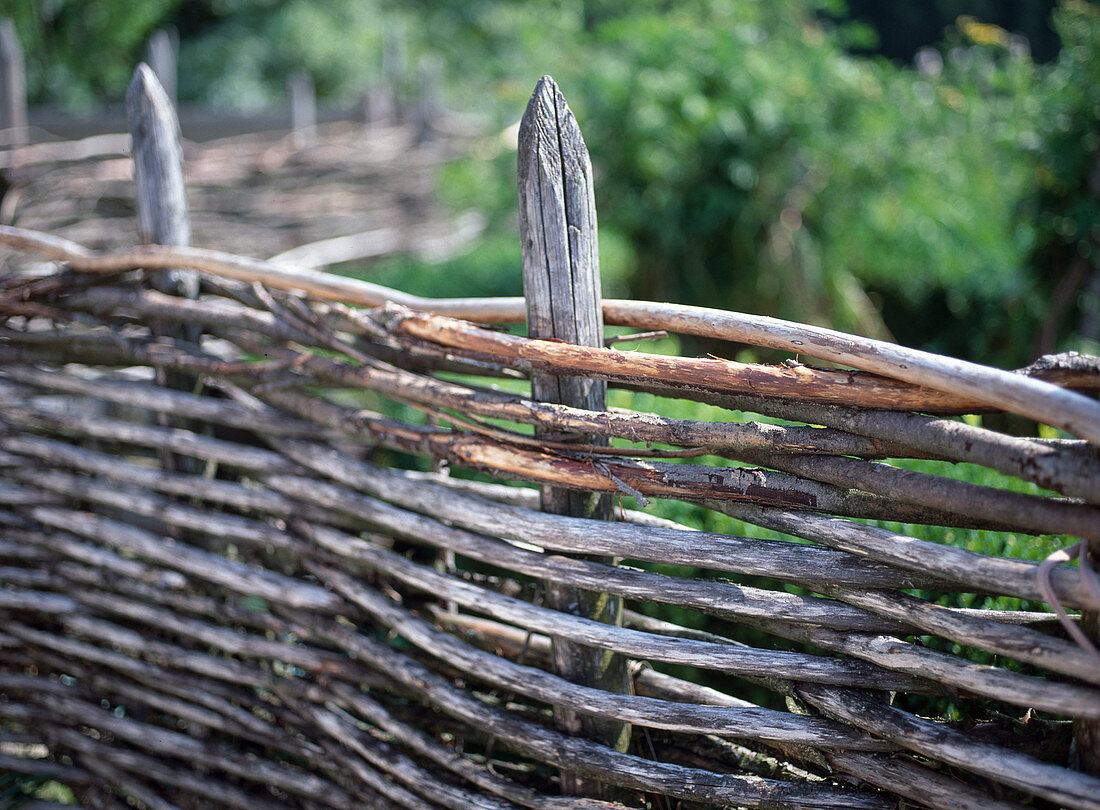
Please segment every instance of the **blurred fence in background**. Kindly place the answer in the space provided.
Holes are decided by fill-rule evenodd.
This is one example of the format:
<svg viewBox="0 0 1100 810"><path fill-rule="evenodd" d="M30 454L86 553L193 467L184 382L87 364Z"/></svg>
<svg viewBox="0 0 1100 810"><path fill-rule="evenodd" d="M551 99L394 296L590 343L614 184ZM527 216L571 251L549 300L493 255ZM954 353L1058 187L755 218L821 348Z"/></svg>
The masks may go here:
<svg viewBox="0 0 1100 810"><path fill-rule="evenodd" d="M668 806L1018 808L1023 806L1100 807L1100 668L1095 647L1100 596L1092 566L1100 536L1100 377L1094 357L1054 357L1016 374L814 327L718 310L599 299L590 164L576 123L551 80L539 84L520 131L520 189L526 299L426 299L297 266L179 245L100 252L56 235L2 226L0 243L12 250L0 288L0 503L0 694L1 765L28 791L52 779L88 807L540 807ZM690 334L779 349L843 367L765 366L606 348L599 317L614 326ZM1082 539L1046 564L930 542L882 522ZM629 507L671 498L772 531L771 540L695 530ZM947 417L990 410L1019 413L1073 436L1039 439L1011 436ZM188 215L166 204L174 163L169 150L153 173L137 170L139 217ZM927 594L999 596L1025 601L1018 611L946 607ZM654 410L603 409L603 386L656 395ZM725 409L717 422L662 416L663 403L688 399ZM961 463L954 477L910 470L904 459ZM488 326L529 321L527 338ZM733 420L736 411L767 415L781 423ZM974 466L988 468L993 486L967 479ZM146 80L134 90L156 101L159 85ZM677 621L654 618L657 606L677 607ZM1032 609L1045 601L1064 616ZM771 709L746 698L766 693Z"/></svg>

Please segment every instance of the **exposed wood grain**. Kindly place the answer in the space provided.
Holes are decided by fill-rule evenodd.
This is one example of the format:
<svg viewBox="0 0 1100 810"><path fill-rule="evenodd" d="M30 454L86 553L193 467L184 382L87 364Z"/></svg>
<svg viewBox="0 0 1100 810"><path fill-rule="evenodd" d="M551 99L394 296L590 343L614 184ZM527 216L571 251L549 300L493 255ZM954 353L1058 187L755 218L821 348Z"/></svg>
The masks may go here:
<svg viewBox="0 0 1100 810"><path fill-rule="evenodd" d="M139 64L127 92L127 110L130 123L139 232L143 243L149 245L190 246L191 232L183 175L183 165L178 121L170 99L149 65ZM154 276L154 282L160 291L189 298L198 297L198 278L193 270L167 268Z"/></svg>
<svg viewBox="0 0 1100 810"><path fill-rule="evenodd" d="M949 394L964 394L982 407L1008 410L1062 428L1100 446L1100 406L1087 397L1032 378L864 338L765 317L676 305L605 300L604 306L606 322L644 329L662 329L759 345L840 363ZM244 280L259 280L283 289L301 289L324 298L377 307L388 302L445 315L483 321L516 322L524 318L524 302L519 299L429 299L400 293L363 281L334 278L304 271L294 272L271 264L215 251L147 248L116 255L73 257L69 265L82 272L110 272L124 269L185 267Z"/></svg>
<svg viewBox="0 0 1100 810"><path fill-rule="evenodd" d="M316 635L336 648L353 653L370 666L389 673L393 679L410 687L419 696L448 714L492 733L500 745L548 763L627 787L652 791L690 800L758 807L779 804L795 808L821 807L882 808L881 802L876 798L837 788L811 789L777 781L731 774L719 775L700 769L690 768L624 754L581 738L568 737L543 725L527 721L489 706L456 687L428 668L406 657L393 658L391 648L367 637L334 625Z"/></svg>
<svg viewBox="0 0 1100 810"><path fill-rule="evenodd" d="M143 63L138 65L127 92L127 114L131 136L136 208L140 237L143 244L186 246L192 241L183 173L183 162L179 122L174 108L175 56L167 31L161 30L153 35L149 48L171 85L167 93L152 68ZM154 272L149 281L160 291L190 299L197 298L199 283L196 271L176 268ZM164 320L151 322L151 333L198 343L202 331L193 324ZM173 389L189 391L197 385L193 376L158 369L158 383ZM167 453L161 458L165 468L198 472L193 461ZM182 424L165 417L164 424Z"/></svg>
<svg viewBox="0 0 1100 810"><path fill-rule="evenodd" d="M529 449L516 437L505 435L503 442L471 433L416 428L367 414L349 412L326 403L275 389L263 395L287 409L299 402L308 418L317 418L326 410L333 412L320 420L334 429L368 431L377 441L403 451L425 453L478 469L492 470L515 478L613 493L640 494L644 497L720 498L828 511L847 516L964 527L1037 532L1055 527L1084 535L1094 530L1093 508L1070 502L1006 495L1007 500L1019 500L1021 508L1037 506L1056 517L1042 527L1016 509L982 519L932 506L911 505L907 500L931 502L936 499L915 493L907 498L890 498L840 488L777 472L740 469L688 467L657 462L638 462L593 454L593 447L578 448L582 453ZM233 367L204 358L166 351L164 346L155 346L155 353L131 342L103 339L99 342L103 353L116 354L132 347L131 360L164 368L250 376L249 371L263 369L260 364ZM78 418L38 412L33 419L71 422ZM25 423L29 415L13 413L4 418ZM32 355L15 354L16 361L24 362L35 359ZM20 343L27 338L15 332L10 341ZM293 365L295 355L289 355L282 365ZM772 466L781 466L781 460L775 459Z"/></svg>
<svg viewBox="0 0 1100 810"><path fill-rule="evenodd" d="M594 188L591 163L578 125L555 82L546 75L538 83L520 123L518 155L519 214L528 332L533 336L587 346L602 346L603 332ZM629 693L630 686L625 657L555 636L553 647L554 672L568 680L614 693ZM531 378L534 399L598 412L605 410L606 385L593 377L536 374ZM556 610L614 625L621 625L622 599L609 593L582 590L552 581L546 585L546 602ZM609 521L612 500L606 495L548 486L542 489L542 511ZM579 714L564 706L556 706L555 717L560 730L599 740L621 752L630 744L631 726ZM603 795L601 786L576 774L562 772L563 793L577 795ZM598 437L552 434L540 428L535 435L559 440L607 443Z"/></svg>
<svg viewBox="0 0 1100 810"><path fill-rule="evenodd" d="M360 586L350 577L332 568L315 566L316 573L344 597L404 636L432 656L442 657L470 677L554 704L564 704L576 711L610 717L655 728L738 737L746 734L759 739L782 738L795 734L835 744L846 738L846 747L875 749L878 745L871 738L858 735L848 736L843 726L812 728L804 724L797 724L797 731L792 730L785 713L739 707L705 707L626 695L616 695L596 688L573 684L557 676L533 667L519 665L476 649L431 626L372 589Z"/></svg>
<svg viewBox="0 0 1100 810"><path fill-rule="evenodd" d="M1038 562L987 556L962 548L935 543L836 517L740 504L712 502L712 506L754 524L870 558L894 564L908 570L919 570L967 582L975 590L1001 593L1041 602L1043 598L1037 584ZM1072 569L1061 567L1051 572L1053 577L1059 578L1063 589L1057 596L1066 604L1076 607L1100 608L1100 603Z"/></svg>
<svg viewBox="0 0 1100 810"><path fill-rule="evenodd" d="M798 690L806 700L826 714L880 734L906 748L937 760L962 767L1033 795L1049 799L1065 807L1093 810L1100 808L1100 779L1078 773L994 746L970 741L961 732L944 728L859 693L848 693L829 687L809 685Z"/></svg>
<svg viewBox="0 0 1100 810"><path fill-rule="evenodd" d="M625 383L642 383L655 379L668 388L698 389L733 395L794 400L868 408L937 413L966 413L984 410L983 399L932 390L873 373L820 369L799 365L764 366L719 359L672 358L640 352L577 346L543 340L530 340L482 328L469 323L427 313L403 313L395 307L392 329L454 349L463 349L539 374L550 369Z"/></svg>
<svg viewBox="0 0 1100 810"><path fill-rule="evenodd" d="M1100 462L1084 453L1060 452L1057 447L1034 440L1006 436L964 424L909 414L892 414L826 406L809 414L807 408L771 401L748 402L744 405L778 415L829 423L870 435L863 443L815 429L714 423L692 423L649 416L581 411L483 391L474 394L469 389L375 366L355 369L314 356L306 364L314 373L348 386L365 386L406 399L539 425L550 430L576 426L598 434L669 442L729 452L740 459L745 451L796 451L809 449L847 455L910 455L923 452L938 457L979 462L1046 487L1100 503ZM71 305L104 314L112 309L120 315L135 311L149 316L180 319L212 330L238 326L309 343L314 339L264 313L219 302L193 304L148 291L141 293L109 289L96 289L71 296ZM839 469L827 474L824 461L814 468L829 481L863 481L872 467L853 474ZM942 501L938 491L925 494L906 493L924 503ZM1046 532L1058 528L1039 515L1036 519ZM852 467L852 463L837 459L830 464ZM785 444L767 439L781 440L788 431L792 434ZM994 514L1011 514L998 507ZM975 500L962 495L963 504Z"/></svg>

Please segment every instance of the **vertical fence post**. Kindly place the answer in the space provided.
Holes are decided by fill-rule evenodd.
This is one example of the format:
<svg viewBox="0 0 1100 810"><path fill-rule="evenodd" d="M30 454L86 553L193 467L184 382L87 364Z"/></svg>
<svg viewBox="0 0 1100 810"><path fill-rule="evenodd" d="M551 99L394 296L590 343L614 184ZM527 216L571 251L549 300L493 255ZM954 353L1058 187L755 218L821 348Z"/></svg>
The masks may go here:
<svg viewBox="0 0 1100 810"><path fill-rule="evenodd" d="M177 68L176 59L178 47L178 32L173 28L163 28L155 31L151 36L146 45L146 62L153 71L171 104L175 108L177 101Z"/></svg>
<svg viewBox="0 0 1100 810"><path fill-rule="evenodd" d="M10 18L4 18L0 23L0 129L9 130L9 146L19 146L26 143L28 134L28 125L26 99L26 86L24 56L13 22Z"/></svg>
<svg viewBox="0 0 1100 810"><path fill-rule="evenodd" d="M366 125L384 127L393 126L396 122L397 115L395 98L391 88L383 83L366 90L363 97L363 120Z"/></svg>
<svg viewBox="0 0 1100 810"><path fill-rule="evenodd" d="M404 90L407 68L407 52L404 26L394 24L384 31L381 68L383 85L389 92L392 105L391 113L392 119L390 123L401 124L405 116L403 108L405 97Z"/></svg>
<svg viewBox="0 0 1100 810"><path fill-rule="evenodd" d="M418 141L423 142L430 140L434 137L437 120L442 111L441 88L443 69L443 60L437 53L423 56L419 64L419 95L417 101L417 113Z"/></svg>
<svg viewBox="0 0 1100 810"><path fill-rule="evenodd" d="M309 135L316 126L317 120L315 89L314 83L310 75L304 71L297 71L289 77L287 84L290 100L291 128L296 136L303 139Z"/></svg>
<svg viewBox="0 0 1100 810"><path fill-rule="evenodd" d="M142 243L178 246L190 246L191 234L184 182L179 123L173 105L150 67L143 63L138 65L127 92L127 111L132 140L136 205L139 233ZM150 284L163 293L194 299L198 297L198 274L188 270L161 270L150 275ZM154 334L198 343L201 333L197 326L154 322L151 326ZM158 383L179 390L193 390L196 381L189 375L168 372L158 375ZM165 468L197 473L198 465L170 454L163 458Z"/></svg>
<svg viewBox="0 0 1100 810"><path fill-rule="evenodd" d="M601 346L603 332L593 180L590 159L577 122L552 77L544 76L538 83L520 124L518 166L519 206L528 330L531 337L554 338L582 345ZM618 693L629 692L630 680L623 656L554 638L552 647L554 671L572 681ZM534 374L532 384L535 399L597 411L605 410L606 383L591 379ZM616 596L547 583L548 602L555 609L614 624L622 624L622 601ZM612 517L611 497L559 488L543 487L542 511L606 520ZM558 709L555 715L558 727L569 733L594 738L621 751L626 749L631 732L630 725ZM570 773L562 773L563 792L596 797L606 794L602 783ZM555 439L575 439L591 444L599 442L591 437L553 435Z"/></svg>
<svg viewBox="0 0 1100 810"><path fill-rule="evenodd" d="M191 234L183 175L183 162L178 119L167 94L149 66L143 63L138 65L127 92L127 112L132 141L138 226L142 243L181 246L190 246ZM153 277L153 285L165 293L197 298L198 284L194 271L158 271Z"/></svg>
<svg viewBox="0 0 1100 810"><path fill-rule="evenodd" d="M1073 725L1077 764L1079 770L1095 776L1100 776L1100 721L1094 719L1076 718ZM1100 611L1092 610L1083 610L1081 617L1081 629L1096 646L1100 648ZM1087 553L1081 553L1078 565L1083 566L1092 566L1093 571L1100 576L1100 539L1095 536L1087 539Z"/></svg>

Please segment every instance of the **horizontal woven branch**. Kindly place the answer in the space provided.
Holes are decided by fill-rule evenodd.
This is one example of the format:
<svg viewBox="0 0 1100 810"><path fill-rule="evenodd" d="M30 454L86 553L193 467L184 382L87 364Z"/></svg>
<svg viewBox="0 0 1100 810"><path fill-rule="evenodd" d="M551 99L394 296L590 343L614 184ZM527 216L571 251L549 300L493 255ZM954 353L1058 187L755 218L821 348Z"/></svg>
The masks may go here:
<svg viewBox="0 0 1100 810"><path fill-rule="evenodd" d="M555 796L557 767L640 792L706 803L761 807L887 807L902 799L936 808L1017 808L1040 799L1072 808L1100 808L1100 780L1070 768L1072 723L1100 722L1100 666L1042 606L1039 564L921 539L904 523L1090 538L1100 525L1100 461L1086 441L1019 438L928 414L1006 408L1095 439L1096 403L1080 392L1097 388L1093 366L1052 362L1016 375L770 319L632 302L605 302L608 321L783 347L859 367L872 374L653 356L524 339L453 319L516 320L515 301L430 302L355 282L200 250L144 250L104 257L44 235L3 228L0 241L67 263L59 273L17 272L0 281L0 581L0 728L22 741L21 756L0 749L0 766L40 774L45 763L28 752L72 760L57 776L91 796L99 783L148 807L199 805L608 808L607 802ZM486 378L523 380L531 373L592 374L622 387L776 416L801 424L681 419L629 409L597 412L536 401L524 390L487 387ZM733 518L774 533L764 539L690 528L620 505L614 523L540 513L536 489L395 468L449 465L507 480L613 494L636 503L686 501L706 520ZM552 675L553 638L629 657L634 695L614 695ZM554 730L554 706L644 727L629 754ZM627 601L622 628L552 609L542 601L545 582L604 593ZM203 297L193 302L145 289L134 270L172 266L203 270ZM985 485L910 470L895 458L969 462L1024 480ZM1100 595L1076 567L1051 570L1052 595L1064 608L1100 612ZM943 595L1026 599L1020 610L943 607ZM919 718L917 710L949 700L969 717L967 725ZM203 332L200 342L164 337L169 321ZM158 386L165 374L195 382L191 392ZM334 301L392 305L361 312Z"/></svg>

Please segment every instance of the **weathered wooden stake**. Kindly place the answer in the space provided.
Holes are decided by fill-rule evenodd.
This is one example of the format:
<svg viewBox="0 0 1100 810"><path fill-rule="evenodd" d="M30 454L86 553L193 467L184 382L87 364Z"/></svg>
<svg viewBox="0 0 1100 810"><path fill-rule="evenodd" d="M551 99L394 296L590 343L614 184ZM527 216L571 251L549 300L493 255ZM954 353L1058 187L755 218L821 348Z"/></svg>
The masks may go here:
<svg viewBox="0 0 1100 810"><path fill-rule="evenodd" d="M558 339L586 346L601 346L603 331L594 191L590 159L577 122L552 77L544 76L538 83L520 125L518 162L519 206L528 330L531 336ZM554 671L572 681L618 693L631 691L626 662L622 656L554 638L552 647ZM593 379L536 375L531 379L535 399L598 411L605 410L606 383ZM621 624L622 604L618 597L546 583L548 603L556 609L617 625ZM610 497L549 486L542 491L542 510L558 514L604 519L613 517ZM632 731L629 725L557 709L557 726L570 734L593 737L618 750L625 751ZM577 795L601 796L605 786L593 780L562 772L563 791ZM556 435L552 438L598 443L595 438Z"/></svg>
<svg viewBox="0 0 1100 810"><path fill-rule="evenodd" d="M150 67L143 63L138 65L127 93L127 111L132 140L137 216L141 243L177 246L190 246L191 233L183 174L183 162L178 119L168 96ZM192 271L168 270L156 272L153 277L154 286L163 292L191 298L197 298L198 286L197 275Z"/></svg>
<svg viewBox="0 0 1100 810"><path fill-rule="evenodd" d="M392 107L391 111L392 121L386 123L401 123L405 117L405 87L408 62L405 31L403 26L395 24L385 30L382 49L381 68L383 87L389 91Z"/></svg>
<svg viewBox="0 0 1100 810"><path fill-rule="evenodd" d="M146 45L146 62L157 78L171 104L175 108L177 101L177 67L178 33L174 28L161 28L152 34Z"/></svg>
<svg viewBox="0 0 1100 810"><path fill-rule="evenodd" d="M419 96L417 102L417 115L418 137L421 142L434 138L436 120L442 112L441 87L443 68L442 58L437 53L422 57L419 66Z"/></svg>
<svg viewBox="0 0 1100 810"><path fill-rule="evenodd" d="M362 105L364 123L369 126L391 126L395 124L397 119L396 101L392 89L384 83L370 89L364 94Z"/></svg>
<svg viewBox="0 0 1100 810"><path fill-rule="evenodd" d="M9 130L6 145L17 146L25 144L28 138L24 55L13 23L10 18L4 18L0 23L0 129Z"/></svg>
<svg viewBox="0 0 1100 810"><path fill-rule="evenodd" d="M191 233L183 174L183 164L179 124L173 105L151 68L143 63L138 65L127 92L127 110L131 134L134 165L135 195L139 234L142 243L178 246L190 246ZM198 297L199 284L197 274L190 270L170 269L155 271L148 280L159 292L193 299ZM198 343L202 331L194 324L155 323L150 326L155 334ZM158 382L170 388L189 391L195 387L195 379L189 375L166 372L158 375ZM170 455L163 458L166 468L194 471L184 460Z"/></svg>
<svg viewBox="0 0 1100 810"><path fill-rule="evenodd" d="M304 133L310 131L316 126L317 120L315 86L311 76L304 71L297 71L289 77L287 84L290 100L291 128L295 133Z"/></svg>

